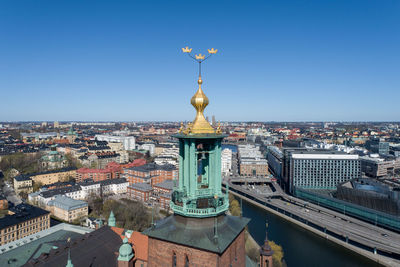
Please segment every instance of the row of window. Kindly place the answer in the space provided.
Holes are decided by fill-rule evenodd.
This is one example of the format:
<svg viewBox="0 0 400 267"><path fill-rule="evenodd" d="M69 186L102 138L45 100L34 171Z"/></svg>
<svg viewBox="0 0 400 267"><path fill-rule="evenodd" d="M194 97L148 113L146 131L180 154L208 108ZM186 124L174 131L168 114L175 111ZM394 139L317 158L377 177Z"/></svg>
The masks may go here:
<svg viewBox="0 0 400 267"><path fill-rule="evenodd" d="M0 237L0 243L3 239L5 242L9 242L15 239L17 233L18 233L20 239L21 238L25 236L25 234L27 235L41 231L46 228L48 228L48 222L44 222L39 225L34 225L20 230L16 233L15 232L1 236Z"/></svg>

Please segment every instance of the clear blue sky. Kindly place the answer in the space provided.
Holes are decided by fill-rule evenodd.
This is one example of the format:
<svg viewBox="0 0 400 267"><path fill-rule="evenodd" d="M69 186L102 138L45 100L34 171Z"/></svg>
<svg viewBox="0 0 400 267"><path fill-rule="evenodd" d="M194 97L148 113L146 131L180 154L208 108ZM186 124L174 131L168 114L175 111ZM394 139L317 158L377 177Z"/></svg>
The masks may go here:
<svg viewBox="0 0 400 267"><path fill-rule="evenodd" d="M94 120L98 121L193 120L195 111L189 102L196 89L196 65L179 49L187 45L200 52L212 47L219 49L219 53L203 65L203 89L211 101L205 115L215 115L217 120L246 121L321 121L400 120L400 1L391 0L361 1L342 0L326 1L171 1L46 1L34 0L26 1L4 0L0 2L0 121L27 120Z"/></svg>

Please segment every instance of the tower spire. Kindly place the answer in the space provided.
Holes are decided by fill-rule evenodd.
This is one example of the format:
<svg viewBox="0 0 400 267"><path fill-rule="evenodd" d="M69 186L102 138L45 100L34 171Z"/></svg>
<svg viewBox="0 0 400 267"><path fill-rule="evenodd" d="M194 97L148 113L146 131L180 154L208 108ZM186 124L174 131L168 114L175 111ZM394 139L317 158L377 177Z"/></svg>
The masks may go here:
<svg viewBox="0 0 400 267"><path fill-rule="evenodd" d="M260 248L259 253L260 253L259 264L260 267L272 267L273 265L273 261L272 256L274 253L274 252L269 244L267 232L268 232L268 222L266 219L266 235L264 243Z"/></svg>
<svg viewBox="0 0 400 267"><path fill-rule="evenodd" d="M271 256L274 253L269 244L268 235L268 222L266 219L266 233L265 240L263 245L260 249L260 253L263 255L267 256Z"/></svg>
<svg viewBox="0 0 400 267"><path fill-rule="evenodd" d="M73 266L72 261L70 255L70 246L69 244L68 251L68 258L67 262L66 267L73 267L74 265ZM71 238L68 238L67 242L70 243Z"/></svg>
<svg viewBox="0 0 400 267"><path fill-rule="evenodd" d="M206 107L209 103L209 100L202 90L202 85L203 81L201 75L201 64L210 57L214 54L216 54L218 50L213 48L207 50L209 54L207 57L201 53L193 55L191 54L192 48L186 47L181 49L183 52L188 54L188 56L195 60L199 65L198 85L199 85L198 89L191 99L191 103L196 110L196 116L190 128L190 132L194 134L206 134L215 133L215 130L205 118L203 113Z"/></svg>

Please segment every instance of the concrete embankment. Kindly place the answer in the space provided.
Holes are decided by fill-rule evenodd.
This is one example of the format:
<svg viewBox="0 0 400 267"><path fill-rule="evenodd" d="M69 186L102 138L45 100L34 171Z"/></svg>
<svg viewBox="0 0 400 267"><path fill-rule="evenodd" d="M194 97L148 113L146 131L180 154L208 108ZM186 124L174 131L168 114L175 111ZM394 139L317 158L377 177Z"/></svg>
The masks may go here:
<svg viewBox="0 0 400 267"><path fill-rule="evenodd" d="M391 258L380 255L352 245L341 240L333 236L329 235L310 226L294 219L275 210L261 204L242 195L232 191L229 192L234 195L246 201L251 204L260 208L276 215L307 230L321 237L336 243L337 244L363 256L368 258L380 264L387 266L400 266L400 262Z"/></svg>

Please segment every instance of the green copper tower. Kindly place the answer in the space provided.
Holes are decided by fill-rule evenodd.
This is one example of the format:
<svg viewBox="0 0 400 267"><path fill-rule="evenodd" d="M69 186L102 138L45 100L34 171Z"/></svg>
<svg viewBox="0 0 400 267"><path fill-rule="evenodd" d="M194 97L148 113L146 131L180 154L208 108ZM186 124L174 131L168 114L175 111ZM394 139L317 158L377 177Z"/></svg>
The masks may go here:
<svg viewBox="0 0 400 267"><path fill-rule="evenodd" d="M198 90L191 99L191 103L195 108L197 113L194 121L185 126L182 124L178 133L174 135L179 141L179 174L178 183L175 182L175 186L173 191L170 205L175 214L177 214L188 217L212 217L226 212L229 207L228 195L221 192L221 142L224 137L219 126L215 130L205 118L203 112L209 102L201 87L203 82L201 76L201 63L217 51L213 49L208 51L210 55L206 57L200 54L194 56L190 55L191 49L187 48L181 49L198 62L199 66Z"/></svg>
<svg viewBox="0 0 400 267"><path fill-rule="evenodd" d="M179 174L177 180L174 180L174 187L171 197L170 206L174 214L158 221L143 232L148 238L149 243L154 245L148 247L148 266L208 266L244 266L246 261L244 242L245 238L245 228L249 221L248 218L233 216L226 214L229 207L228 193L221 192L221 143L225 136L221 130L220 125L212 127L205 118L203 113L209 101L202 89L201 63L218 51L214 49L208 49L209 55L190 55L191 49L187 47L182 50L199 63L198 89L191 99L191 103L196 110L196 116L194 120L186 125L181 124L179 131L173 136L179 140Z"/></svg>
<svg viewBox="0 0 400 267"><path fill-rule="evenodd" d="M108 220L108 226L112 227L116 227L116 219L112 210L111 210Z"/></svg>

